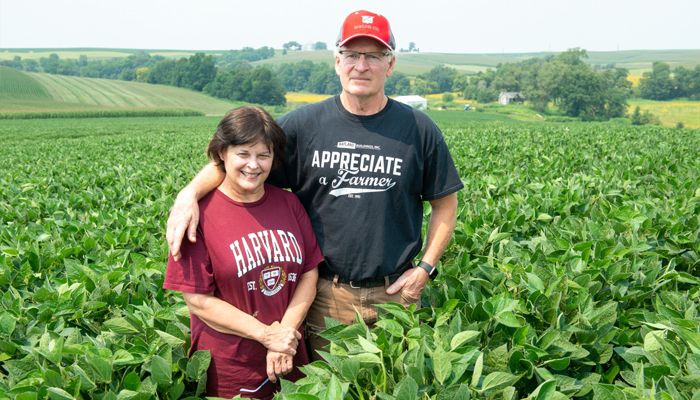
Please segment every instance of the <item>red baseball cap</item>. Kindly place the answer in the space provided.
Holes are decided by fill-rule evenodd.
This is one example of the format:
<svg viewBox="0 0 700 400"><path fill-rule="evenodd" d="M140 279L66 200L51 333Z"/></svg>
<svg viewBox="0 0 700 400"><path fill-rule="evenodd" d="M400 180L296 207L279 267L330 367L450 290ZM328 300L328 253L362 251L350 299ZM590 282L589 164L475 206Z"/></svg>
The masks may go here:
<svg viewBox="0 0 700 400"><path fill-rule="evenodd" d="M395 40L388 21L384 16L365 10L360 10L352 13L346 17L342 26L336 43L336 47L342 46L352 39L359 37L368 37L376 40L392 50L395 50Z"/></svg>

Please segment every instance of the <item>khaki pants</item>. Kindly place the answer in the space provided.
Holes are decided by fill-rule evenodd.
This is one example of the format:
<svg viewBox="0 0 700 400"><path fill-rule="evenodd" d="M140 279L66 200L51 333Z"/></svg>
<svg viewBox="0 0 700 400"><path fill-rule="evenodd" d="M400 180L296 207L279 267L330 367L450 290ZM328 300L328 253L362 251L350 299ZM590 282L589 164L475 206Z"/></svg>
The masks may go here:
<svg viewBox="0 0 700 400"><path fill-rule="evenodd" d="M401 291L393 295L387 295L385 286L380 286L369 288L353 288L349 284L335 283L331 280L319 278L317 285L317 292L316 297L309 310L306 317L307 337L311 354L313 360L321 359L315 351L322 349L329 343L317 334L325 329L325 317L329 317L349 326L355 319L356 313L360 314L364 321L371 326L377 321L377 311L374 305L390 302L395 302L407 306L414 304L419 304L420 299L415 299L404 295Z"/></svg>

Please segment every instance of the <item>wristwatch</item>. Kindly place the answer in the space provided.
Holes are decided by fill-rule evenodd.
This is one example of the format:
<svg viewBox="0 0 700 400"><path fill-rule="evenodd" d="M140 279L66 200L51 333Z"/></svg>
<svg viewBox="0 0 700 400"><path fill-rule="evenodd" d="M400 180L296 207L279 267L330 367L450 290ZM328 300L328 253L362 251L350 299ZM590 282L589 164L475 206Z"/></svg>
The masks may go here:
<svg viewBox="0 0 700 400"><path fill-rule="evenodd" d="M429 274L429 277L432 281L438 274L438 270L434 267L428 263L424 261L420 261L420 263L416 266L423 269Z"/></svg>

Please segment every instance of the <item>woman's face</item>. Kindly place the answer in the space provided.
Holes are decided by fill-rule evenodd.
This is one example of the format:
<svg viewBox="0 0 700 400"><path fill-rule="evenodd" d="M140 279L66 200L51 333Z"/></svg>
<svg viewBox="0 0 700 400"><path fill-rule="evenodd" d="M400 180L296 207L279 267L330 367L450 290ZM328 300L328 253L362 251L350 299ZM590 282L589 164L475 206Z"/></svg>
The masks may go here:
<svg viewBox="0 0 700 400"><path fill-rule="evenodd" d="M225 182L228 189L232 190L236 200L244 202L252 202L260 199L264 193L264 183L268 176L272 167L274 154L268 146L262 142L259 141L252 144L230 146L220 154L221 159L223 160L226 172Z"/></svg>

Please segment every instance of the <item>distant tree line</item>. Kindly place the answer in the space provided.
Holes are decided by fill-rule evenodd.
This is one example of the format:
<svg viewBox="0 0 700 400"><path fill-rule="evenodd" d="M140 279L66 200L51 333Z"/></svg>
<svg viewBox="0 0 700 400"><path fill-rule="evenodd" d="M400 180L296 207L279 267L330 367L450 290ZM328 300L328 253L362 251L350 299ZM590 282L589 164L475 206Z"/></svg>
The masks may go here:
<svg viewBox="0 0 700 400"><path fill-rule="evenodd" d="M553 104L563 113L568 116L581 118L585 120L603 120L615 117L620 117L626 114L626 100L632 95L631 84L627 79L628 71L620 68L595 69L583 60L588 57L586 51L581 49L572 49L557 55L544 58L535 58L516 63L502 64L495 70L488 70L466 79L458 79L457 82L464 85L463 96L468 99L475 99L480 102L496 101L500 92L520 92L535 109L545 112L549 104Z"/></svg>
<svg viewBox="0 0 700 400"><path fill-rule="evenodd" d="M693 69L690 69L680 66L672 70L668 64L661 62L654 62L652 66L652 71L644 73L639 84L639 96L646 99L661 100L668 100L678 98L688 98L694 100L700 100L700 64Z"/></svg>

